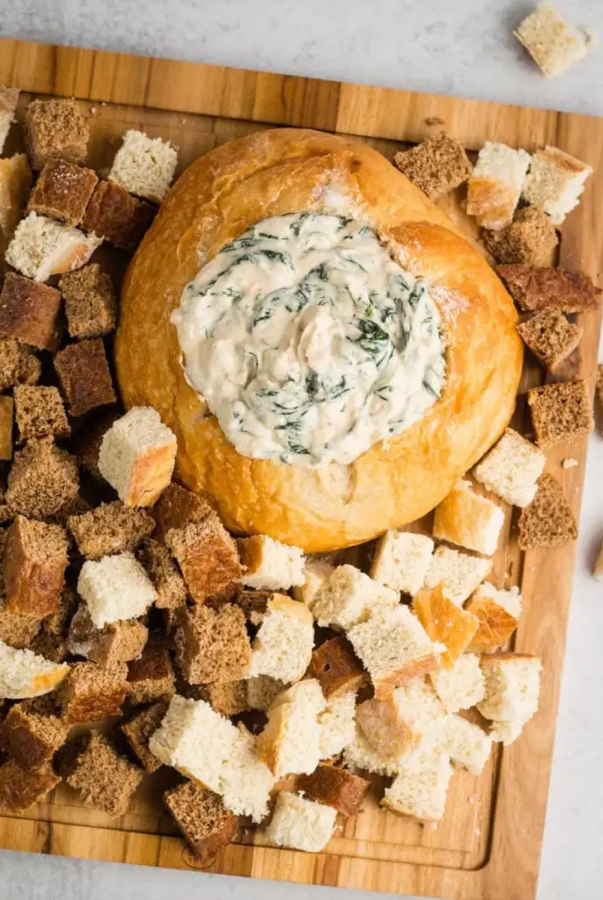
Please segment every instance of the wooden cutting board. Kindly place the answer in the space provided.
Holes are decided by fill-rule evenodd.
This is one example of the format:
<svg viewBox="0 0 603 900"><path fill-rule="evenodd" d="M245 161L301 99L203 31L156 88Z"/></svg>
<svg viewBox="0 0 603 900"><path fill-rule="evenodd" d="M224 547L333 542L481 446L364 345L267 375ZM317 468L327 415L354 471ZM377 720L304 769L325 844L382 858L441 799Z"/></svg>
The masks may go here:
<svg viewBox="0 0 603 900"><path fill-rule="evenodd" d="M530 150L551 142L595 167L580 207L563 225L559 264L599 276L603 251L603 222L594 199L603 192L603 119L271 74L0 40L0 82L34 94L76 96L89 120L92 136L89 164L100 170L110 163L122 133L131 126L168 139L179 147L181 170L201 154L230 139L270 125L302 126L358 136L391 158L402 142L417 142L444 126L474 152L489 138ZM507 509L507 523L493 572L499 585L521 584L526 608L513 644L518 651L542 655L545 668L540 711L516 745L496 751L481 778L460 770L453 778L445 820L433 829L379 810L373 798L355 820L346 823L322 854L314 855L261 846L261 838L248 834L202 868L218 873L466 900L529 900L535 896L544 824L576 547L518 554L512 522L516 515ZM0 817L0 848L183 869L201 869L176 833L158 798L171 773L160 769L135 796L130 813L118 821L80 807L74 791L61 784L47 802L23 817ZM587 440L579 439L557 447L549 456L548 470L561 480L575 512L579 514ZM600 325L599 315L582 316L585 332L576 371L594 385ZM473 241L478 231L462 210L462 189L441 203ZM542 382L542 371L527 359L522 388ZM530 427L523 400L520 396L514 425ZM579 467L564 470L560 462L569 456L579 460ZM7 150L18 149L17 128Z"/></svg>

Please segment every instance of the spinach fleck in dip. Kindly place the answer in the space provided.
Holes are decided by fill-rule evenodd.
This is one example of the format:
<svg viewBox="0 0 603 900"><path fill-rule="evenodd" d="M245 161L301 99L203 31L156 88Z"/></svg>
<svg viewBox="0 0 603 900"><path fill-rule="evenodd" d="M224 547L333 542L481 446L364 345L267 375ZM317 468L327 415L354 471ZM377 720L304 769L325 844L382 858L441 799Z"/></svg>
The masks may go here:
<svg viewBox="0 0 603 900"><path fill-rule="evenodd" d="M370 227L348 218L306 211L263 220L220 251L187 286L172 319L177 329L188 381L201 394L240 455L311 467L330 462L350 463L379 441L398 434L418 420L439 399L446 372L440 315L424 281L418 280L400 267Z"/></svg>

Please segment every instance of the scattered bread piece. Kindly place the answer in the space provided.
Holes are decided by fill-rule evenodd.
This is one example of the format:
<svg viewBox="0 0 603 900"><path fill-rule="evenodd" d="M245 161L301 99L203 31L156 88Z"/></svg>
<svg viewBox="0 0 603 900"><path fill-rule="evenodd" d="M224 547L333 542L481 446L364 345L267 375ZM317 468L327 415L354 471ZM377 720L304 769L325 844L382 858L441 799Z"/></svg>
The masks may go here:
<svg viewBox="0 0 603 900"><path fill-rule="evenodd" d="M56 698L61 711L61 719L69 725L103 719L109 716L119 715L125 698L127 667L123 662L110 667L100 666L92 662L80 662L72 665L68 672L57 693Z"/></svg>
<svg viewBox="0 0 603 900"><path fill-rule="evenodd" d="M220 683L241 679L250 672L252 654L243 611L233 604L226 604L216 611L201 604L191 608L183 608L177 611L174 638L177 663L189 684Z"/></svg>
<svg viewBox="0 0 603 900"><path fill-rule="evenodd" d="M438 821L444 816L448 788L453 772L448 753L438 749L430 748L417 750L402 761L397 775L390 787L386 789L381 805L392 812L401 815L410 816L423 821Z"/></svg>
<svg viewBox="0 0 603 900"><path fill-rule="evenodd" d="M297 789L310 799L334 808L338 812L347 817L351 817L357 814L370 786L370 782L342 768L331 765L321 764L312 774L297 776Z"/></svg>
<svg viewBox="0 0 603 900"><path fill-rule="evenodd" d="M588 32L572 25L548 2L541 2L533 12L521 22L514 34L529 53L546 77L551 78L560 76L569 68L581 60L589 53L593 39Z"/></svg>
<svg viewBox="0 0 603 900"><path fill-rule="evenodd" d="M579 461L574 458L568 457L563 459L561 464L563 469L567 470L568 469L575 468L579 466Z"/></svg>
<svg viewBox="0 0 603 900"><path fill-rule="evenodd" d="M556 309L568 313L598 310L601 303L601 289L595 286L587 275L558 268L543 266L519 265L502 265L496 270L505 283L514 300L522 311L529 312L545 309Z"/></svg>
<svg viewBox="0 0 603 900"><path fill-rule="evenodd" d="M162 201L173 179L177 163L177 152L170 144L158 138L152 139L142 132L128 129L124 135L123 142L116 155L108 177L112 181L117 182L130 192L143 198L158 203Z"/></svg>
<svg viewBox="0 0 603 900"><path fill-rule="evenodd" d="M398 593L378 583L352 565L344 565L336 568L330 577L326 586L319 591L313 602L312 613L321 627L331 626L346 631L353 626L367 620L373 611L379 608L394 607L400 602Z"/></svg>
<svg viewBox="0 0 603 900"><path fill-rule="evenodd" d="M583 330L580 326L570 323L564 315L557 310L541 310L517 326L517 330L527 346L544 366L554 373L557 368L578 346L583 336Z"/></svg>
<svg viewBox="0 0 603 900"><path fill-rule="evenodd" d="M436 551L429 566L425 581L425 587L431 589L435 588L442 584L443 595L459 607L464 603L479 584L483 581L490 571L492 566L492 561L460 552L444 546L439 546Z"/></svg>
<svg viewBox="0 0 603 900"><path fill-rule="evenodd" d="M216 794L191 782L186 782L164 793L164 803L196 856L200 860L213 859L217 853L234 840L238 831L238 822L233 814L225 809L222 799Z"/></svg>
<svg viewBox="0 0 603 900"><path fill-rule="evenodd" d="M472 652L490 653L500 648L509 638L517 628L522 606L522 599L518 588L514 587L509 590L500 590L490 583L484 582L472 595L464 608L479 619L479 627L473 638L469 648Z"/></svg>
<svg viewBox="0 0 603 900"><path fill-rule="evenodd" d="M64 159L51 158L46 163L36 182L28 203L28 211L53 218L73 227L77 226L81 221L89 201L98 182L98 177L93 170L80 167ZM99 238L104 236L98 232Z"/></svg>
<svg viewBox="0 0 603 900"><path fill-rule="evenodd" d="M77 758L74 769L66 778L67 784L80 792L80 799L84 806L102 811L113 817L126 815L133 794L143 779L144 773L142 769L120 754L115 746L105 737L97 732L91 732L86 748Z"/></svg>
<svg viewBox="0 0 603 900"><path fill-rule="evenodd" d="M151 223L157 209L150 204L133 196L123 187L114 181L101 181L88 205L81 227L86 231L91 232L124 250L131 252L135 250Z"/></svg>
<svg viewBox="0 0 603 900"><path fill-rule="evenodd" d="M327 641L313 652L308 671L309 675L318 680L327 700L334 696L350 692L355 693L368 681L368 677L348 640L342 636L338 636Z"/></svg>
<svg viewBox="0 0 603 900"><path fill-rule="evenodd" d="M311 610L315 599L322 588L326 586L331 576L335 569L335 566L325 560L319 559L306 558L303 571L304 581L301 585L294 586L292 592L294 599L305 604Z"/></svg>
<svg viewBox="0 0 603 900"><path fill-rule="evenodd" d="M102 243L102 239L92 234L86 235L77 229L61 224L47 217L31 212L18 225L6 252L6 261L22 274L38 282L46 282L51 276L75 270L85 265L94 251Z"/></svg>
<svg viewBox="0 0 603 900"><path fill-rule="evenodd" d="M70 654L82 657L103 666L111 667L115 664L132 660L140 656L147 642L148 630L143 623L135 619L110 623L100 630L94 626L87 605L81 604L71 620L67 641L67 648Z"/></svg>
<svg viewBox="0 0 603 900"><path fill-rule="evenodd" d="M462 479L436 508L434 517L433 530L434 537L453 543L488 556L493 555L496 551L501 530L504 523L504 512L491 501L473 492L471 483Z"/></svg>
<svg viewBox="0 0 603 900"><path fill-rule="evenodd" d="M345 694L337 695L328 700L324 709L318 714L319 736L319 759L329 759L340 754L353 738L355 731L356 696L350 692Z"/></svg>
<svg viewBox="0 0 603 900"><path fill-rule="evenodd" d="M531 205L542 208L555 225L561 225L569 213L577 207L587 179L594 172L591 166L582 162L557 148L547 146L543 149L539 149L532 158L531 165L523 186L523 198Z"/></svg>
<svg viewBox="0 0 603 900"><path fill-rule="evenodd" d="M432 539L424 535L390 530L380 538L376 548L370 574L374 580L396 591L406 593L413 596L421 590L433 554L434 544Z"/></svg>
<svg viewBox="0 0 603 900"><path fill-rule="evenodd" d="M139 762L146 772L150 774L160 768L161 762L151 752L149 748L149 742L152 735L159 727L167 710L168 704L164 702L158 702L136 712L127 721L119 726L129 745Z"/></svg>
<svg viewBox="0 0 603 900"><path fill-rule="evenodd" d="M25 383L21 373L22 359L22 351L33 353L32 349L18 343L17 339L10 337L0 336L0 391L12 387L20 383Z"/></svg>
<svg viewBox="0 0 603 900"><path fill-rule="evenodd" d="M31 188L32 182L31 170L25 154L15 154L13 157L0 159L0 260L2 260L16 228L23 214ZM0 98L0 123L2 118ZM0 133L0 145L2 141Z"/></svg>
<svg viewBox="0 0 603 900"><path fill-rule="evenodd" d="M161 542L151 539L144 539L137 551L137 557L144 567L155 589L157 596L155 602L155 606L160 609L177 609L185 604L187 597L186 585L170 554L169 550Z"/></svg>
<svg viewBox="0 0 603 900"><path fill-rule="evenodd" d="M521 192L522 186L530 161L530 155L522 150L515 150L501 143L487 141L479 153L477 163L468 181L467 213L477 219L478 224L485 228L496 230L503 228L511 223Z"/></svg>
<svg viewBox="0 0 603 900"><path fill-rule="evenodd" d="M286 545L265 535L256 535L249 538L239 539L237 543L243 571L241 583L255 590L287 590L294 586L301 586L304 582L304 558L303 551L296 547Z"/></svg>
<svg viewBox="0 0 603 900"><path fill-rule="evenodd" d="M85 162L90 131L75 99L53 99L48 101L34 100L28 104L25 115L25 138L28 152L34 169L40 170L50 158L60 157L75 164Z"/></svg>
<svg viewBox="0 0 603 900"><path fill-rule="evenodd" d="M16 419L20 441L51 436L58 437L69 437L71 432L64 406L57 388L53 387L43 387L22 385L15 388L14 393Z"/></svg>
<svg viewBox="0 0 603 900"><path fill-rule="evenodd" d="M475 479L510 504L523 508L533 500L537 489L537 482L543 471L546 461L545 455L532 444L511 428L507 428L495 446L482 458L473 471Z"/></svg>
<svg viewBox="0 0 603 900"><path fill-rule="evenodd" d="M485 692L484 678L480 665L479 657L474 653L466 653L459 658L452 669L442 668L428 674L434 688L447 713L453 713L468 709L483 699Z"/></svg>
<svg viewBox="0 0 603 900"><path fill-rule="evenodd" d="M14 273L7 273L0 296L0 332L7 337L32 345L39 349L51 349L55 346L58 335L57 320L62 300L58 291L46 285L42 285Z"/></svg>
<svg viewBox="0 0 603 900"><path fill-rule="evenodd" d="M365 701L356 708L356 722L364 737L380 757L399 759L413 738L413 733L407 722L401 715L394 694L382 701L374 698ZM353 738L348 743L353 742Z"/></svg>
<svg viewBox="0 0 603 900"><path fill-rule="evenodd" d="M202 522L214 510L205 499L172 481L162 493L152 510L152 514L156 522L158 538L166 541L169 532L173 529L179 529L190 524Z"/></svg>
<svg viewBox="0 0 603 900"><path fill-rule="evenodd" d="M544 211L537 207L527 207L517 212L512 223L499 231L484 229L481 235L486 250L501 264L522 264L532 266L546 266L550 263L552 254L560 241L554 225Z"/></svg>
<svg viewBox="0 0 603 900"><path fill-rule="evenodd" d="M415 596L412 607L427 635L436 643L444 645L445 649L441 656L441 666L446 669L452 669L459 658L470 644L479 626L479 619L470 612L460 608L442 594L442 586L432 589L425 589Z"/></svg>
<svg viewBox="0 0 603 900"><path fill-rule="evenodd" d="M15 649L0 641L0 699L22 699L36 697L53 691L64 681L70 670L68 665L56 664L26 649Z"/></svg>
<svg viewBox="0 0 603 900"><path fill-rule="evenodd" d="M97 561L87 560L80 571L77 588L79 593L87 603L93 623L98 628L103 628L106 624L123 619L133 619L143 615L156 598L155 591L146 573L140 564L130 552L125 552L112 556L106 556Z"/></svg>
<svg viewBox="0 0 603 900"><path fill-rule="evenodd" d="M461 143L443 131L442 133L428 139L406 151L398 151L394 157L394 164L402 173L431 199L436 199L453 190L466 181L471 176L472 166Z"/></svg>
<svg viewBox="0 0 603 900"><path fill-rule="evenodd" d="M113 387L112 378L102 339L96 338L69 344L54 356L54 365L71 415L78 416L98 407L115 403L117 398Z"/></svg>
<svg viewBox="0 0 603 900"><path fill-rule="evenodd" d="M552 475L543 475L539 481L537 494L531 504L523 510L518 523L519 533L519 547L523 550L540 547L555 547L576 540L579 535L575 517L566 499L561 486Z"/></svg>
<svg viewBox="0 0 603 900"><path fill-rule="evenodd" d="M443 726L443 746L453 762L475 775L481 774L490 756L492 747L492 738L478 726L456 715L448 715Z"/></svg>
<svg viewBox="0 0 603 900"><path fill-rule="evenodd" d="M128 506L152 506L171 479L177 447L176 437L170 429L162 423L159 414L151 407L133 407L128 413L114 423L105 435L99 453L99 469L108 482L116 489L121 500Z"/></svg>
<svg viewBox="0 0 603 900"><path fill-rule="evenodd" d="M128 702L135 705L164 701L169 702L175 693L175 680L170 653L164 643L151 634L140 656L128 662L127 687Z"/></svg>
<svg viewBox="0 0 603 900"><path fill-rule="evenodd" d="M79 476L76 460L67 452L57 447L51 439L30 440L24 448L16 453L8 478L6 501L14 512L35 519L42 519L54 516L63 508L77 497L79 489Z"/></svg>
<svg viewBox="0 0 603 900"><path fill-rule="evenodd" d="M247 683L246 679L240 679L235 681L219 682L214 682L208 685L205 690L206 698L210 703L213 709L225 716L230 717L234 716L249 710Z"/></svg>
<svg viewBox="0 0 603 900"><path fill-rule="evenodd" d="M79 552L88 559L99 559L104 556L125 551L134 551L154 530L155 522L145 509L126 507L120 500L109 503L102 503L97 507L81 515L70 516L67 521L68 527L76 542Z"/></svg>
<svg viewBox="0 0 603 900"><path fill-rule="evenodd" d="M269 602L266 611L252 645L251 665L248 673L249 677L266 675L286 683L291 683L300 680L310 665L314 640L314 632L312 614L305 605L277 593Z"/></svg>
<svg viewBox="0 0 603 900"><path fill-rule="evenodd" d="M536 713L538 706L542 665L540 658L521 654L503 653L481 657L481 665L485 680L485 698L477 704L477 708L484 718L496 721L510 721L520 719L525 723Z"/></svg>
<svg viewBox="0 0 603 900"><path fill-rule="evenodd" d="M12 397L2 395L0 398L0 460L7 461L12 459L13 451L13 430L14 408L14 401Z"/></svg>
<svg viewBox="0 0 603 900"><path fill-rule="evenodd" d="M4 721L0 726L0 747L8 752L24 771L34 771L51 761L54 754L66 740L68 728L56 715L46 711L38 700L21 702L12 707Z"/></svg>
<svg viewBox="0 0 603 900"><path fill-rule="evenodd" d="M591 402L585 380L550 384L528 390L527 397L538 446L543 450L565 440L593 431L594 425Z"/></svg>
<svg viewBox="0 0 603 900"><path fill-rule="evenodd" d="M320 762L320 729L317 716L326 708L326 702L318 681L314 679L307 679L296 684L279 694L268 711L268 723L258 738L257 745L258 756L265 763L277 779L285 774L312 773Z"/></svg>
<svg viewBox="0 0 603 900"><path fill-rule="evenodd" d="M2 153L4 146L10 127L14 120L14 116L17 105L20 92L17 88L6 87L0 84L0 154Z"/></svg>
<svg viewBox="0 0 603 900"><path fill-rule="evenodd" d="M63 275L59 282L59 287L65 302L65 310L70 337L78 339L99 337L109 333L115 328L117 303L113 283L109 275L101 269L98 264L90 264L77 271Z"/></svg>
<svg viewBox="0 0 603 900"><path fill-rule="evenodd" d="M38 618L55 613L58 609L67 565L68 542L66 532L60 526L32 520L18 514L7 534L3 568L3 575L9 611Z"/></svg>
<svg viewBox="0 0 603 900"><path fill-rule="evenodd" d="M210 597L228 598L234 595L234 584L241 576L241 567L235 542L226 530L217 515L213 512L199 522L193 522L182 528L168 530L166 538L167 544L177 561L192 599L197 603L202 603Z"/></svg>
<svg viewBox="0 0 603 900"><path fill-rule="evenodd" d="M309 800L293 792L282 791L277 796L275 809L271 820L265 831L266 838L278 846L315 853L323 850L334 833L337 812L335 808Z"/></svg>
<svg viewBox="0 0 603 900"><path fill-rule="evenodd" d="M0 641L15 649L31 649L43 656L45 654L34 650L33 643L42 626L42 620L29 616L11 612L8 608L6 597L1 597L0 602Z"/></svg>
<svg viewBox="0 0 603 900"><path fill-rule="evenodd" d="M0 811L11 814L19 815L26 812L43 800L51 790L58 785L61 780L55 773L49 762L35 771L25 771L13 760L11 759L0 766Z"/></svg>

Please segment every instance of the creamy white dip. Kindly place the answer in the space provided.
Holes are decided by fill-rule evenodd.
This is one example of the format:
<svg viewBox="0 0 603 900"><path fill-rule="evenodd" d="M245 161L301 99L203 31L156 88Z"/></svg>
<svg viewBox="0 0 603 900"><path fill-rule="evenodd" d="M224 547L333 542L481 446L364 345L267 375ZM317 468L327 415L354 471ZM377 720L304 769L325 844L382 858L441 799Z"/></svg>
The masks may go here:
<svg viewBox="0 0 603 900"><path fill-rule="evenodd" d="M345 217L306 212L265 219L223 248L184 290L179 307L171 314L182 350L186 377L217 418L225 434L241 455L303 466L317 466L329 462L350 463L379 441L398 434L418 420L439 399L445 377L445 359L440 314L426 283L403 270L370 227Z"/></svg>

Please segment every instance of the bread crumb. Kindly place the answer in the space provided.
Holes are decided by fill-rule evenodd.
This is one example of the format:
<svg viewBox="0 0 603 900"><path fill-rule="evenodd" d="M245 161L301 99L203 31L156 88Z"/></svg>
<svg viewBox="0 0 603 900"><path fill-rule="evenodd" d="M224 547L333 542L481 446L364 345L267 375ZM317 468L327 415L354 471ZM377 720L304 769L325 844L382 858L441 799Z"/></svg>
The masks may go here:
<svg viewBox="0 0 603 900"><path fill-rule="evenodd" d="M580 464L576 459L569 457L562 460L562 466L564 469L568 469L576 467Z"/></svg>

